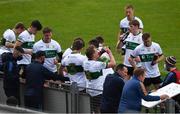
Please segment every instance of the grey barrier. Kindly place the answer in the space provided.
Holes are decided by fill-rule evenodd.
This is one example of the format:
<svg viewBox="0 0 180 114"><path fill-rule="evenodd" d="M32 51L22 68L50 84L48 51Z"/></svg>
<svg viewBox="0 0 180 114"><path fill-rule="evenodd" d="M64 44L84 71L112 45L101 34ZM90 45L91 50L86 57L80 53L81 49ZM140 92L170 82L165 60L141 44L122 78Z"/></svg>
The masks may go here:
<svg viewBox="0 0 180 114"><path fill-rule="evenodd" d="M10 106L2 104L0 104L0 113L39 113L44 114L42 112L38 112L36 111L23 108L19 107Z"/></svg>
<svg viewBox="0 0 180 114"><path fill-rule="evenodd" d="M90 99L92 98L87 94L88 93L78 91L78 88L76 83L68 84L63 84L49 83L49 87L44 87L44 93L43 112L52 113L90 113L92 112ZM166 105L166 112L173 113L175 112L175 104L174 100L170 99L165 103ZM6 104L6 99L7 99L4 93L3 86L3 80L4 79L0 78L0 104ZM24 91L25 87L23 83L21 83L20 89L20 93L21 103L20 107L24 107ZM97 90L95 91L99 91L101 90ZM86 89L88 89L87 87Z"/></svg>
<svg viewBox="0 0 180 114"><path fill-rule="evenodd" d="M51 87L45 87L44 89L43 112L52 113L90 113L91 109L90 108L90 98L88 94L84 93L79 93L78 90L77 85L76 83L68 84L61 84L61 88L59 85L60 84L55 84L51 83L50 86ZM4 93L3 86L3 80L4 79L0 78L0 104L6 104L6 101L7 99ZM20 107L24 107L24 91L25 87L23 83L21 83L20 89L20 93L21 103Z"/></svg>

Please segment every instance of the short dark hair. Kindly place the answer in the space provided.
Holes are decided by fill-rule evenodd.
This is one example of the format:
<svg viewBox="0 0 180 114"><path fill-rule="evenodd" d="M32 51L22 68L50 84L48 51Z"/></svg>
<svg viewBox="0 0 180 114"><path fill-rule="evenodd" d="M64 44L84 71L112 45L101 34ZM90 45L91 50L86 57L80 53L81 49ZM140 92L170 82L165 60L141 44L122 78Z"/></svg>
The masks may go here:
<svg viewBox="0 0 180 114"><path fill-rule="evenodd" d="M130 9L130 8L134 10L134 9L133 5L129 4L125 6L125 9Z"/></svg>
<svg viewBox="0 0 180 114"><path fill-rule="evenodd" d="M151 37L150 33L143 33L142 37L143 41L149 39Z"/></svg>
<svg viewBox="0 0 180 114"><path fill-rule="evenodd" d="M33 22L32 20L31 26L35 28L39 31L42 29L42 26L40 22L38 21L40 20L34 20Z"/></svg>
<svg viewBox="0 0 180 114"><path fill-rule="evenodd" d="M46 55L44 51L37 51L35 54L35 58L37 59L41 57Z"/></svg>
<svg viewBox="0 0 180 114"><path fill-rule="evenodd" d="M52 29L48 27L45 27L43 30L43 35L44 33L48 33L52 32Z"/></svg>
<svg viewBox="0 0 180 114"><path fill-rule="evenodd" d="M131 20L133 21L130 21L129 25L131 25L138 26L139 28L140 24L139 21L135 20Z"/></svg>
<svg viewBox="0 0 180 114"><path fill-rule="evenodd" d="M24 53L24 49L20 46L16 46L14 49L22 53Z"/></svg>
<svg viewBox="0 0 180 114"><path fill-rule="evenodd" d="M100 43L102 44L103 42L104 44L104 40L102 36L97 36L95 39Z"/></svg>
<svg viewBox="0 0 180 114"><path fill-rule="evenodd" d="M18 22L18 24L17 22L14 28L17 29L21 28L19 29L25 29L25 27L23 23L22 22Z"/></svg>
<svg viewBox="0 0 180 114"><path fill-rule="evenodd" d="M115 69L115 71L122 70L125 68L123 67L127 67L123 64L118 64Z"/></svg>
<svg viewBox="0 0 180 114"><path fill-rule="evenodd" d="M93 40L90 40L88 44L90 45L94 45L97 49L99 46L99 42L95 39L91 39Z"/></svg>
<svg viewBox="0 0 180 114"><path fill-rule="evenodd" d="M133 72L134 76L138 77L144 74L145 73L145 69L143 68L136 68L136 70L135 68Z"/></svg>
<svg viewBox="0 0 180 114"><path fill-rule="evenodd" d="M78 50L82 49L85 45L83 40L75 40L72 45L72 50ZM79 37L79 39L80 39L80 38Z"/></svg>
<svg viewBox="0 0 180 114"><path fill-rule="evenodd" d="M74 39L74 41L79 40L83 41L84 43L84 40L80 37L78 37Z"/></svg>
<svg viewBox="0 0 180 114"><path fill-rule="evenodd" d="M95 52L95 46L93 45L91 45L87 48L85 53L89 60L90 59L91 60L93 56L93 55Z"/></svg>

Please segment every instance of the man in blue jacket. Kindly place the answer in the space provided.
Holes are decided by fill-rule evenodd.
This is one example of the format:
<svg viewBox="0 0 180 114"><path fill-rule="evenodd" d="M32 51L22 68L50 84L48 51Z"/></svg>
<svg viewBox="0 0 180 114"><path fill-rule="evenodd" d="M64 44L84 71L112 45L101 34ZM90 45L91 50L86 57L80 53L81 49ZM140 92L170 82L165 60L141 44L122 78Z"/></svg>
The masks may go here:
<svg viewBox="0 0 180 114"><path fill-rule="evenodd" d="M128 78L127 71L128 73L128 69L122 64L120 64L116 66L116 69L114 74L110 74L106 77L103 87L103 91L101 105L101 113L116 113L118 112L118 108L122 92L126 77Z"/></svg>
<svg viewBox="0 0 180 114"><path fill-rule="evenodd" d="M130 80L126 82L124 87L123 90L122 94L118 111L120 113L130 113L135 112L137 113L141 111L141 100L143 99L147 101L156 101L161 99L162 100L166 99L169 97L166 95L156 96L152 96L148 95L148 94L143 83L143 82L145 78L145 70L141 68L138 68L134 70L134 75L131 80Z"/></svg>

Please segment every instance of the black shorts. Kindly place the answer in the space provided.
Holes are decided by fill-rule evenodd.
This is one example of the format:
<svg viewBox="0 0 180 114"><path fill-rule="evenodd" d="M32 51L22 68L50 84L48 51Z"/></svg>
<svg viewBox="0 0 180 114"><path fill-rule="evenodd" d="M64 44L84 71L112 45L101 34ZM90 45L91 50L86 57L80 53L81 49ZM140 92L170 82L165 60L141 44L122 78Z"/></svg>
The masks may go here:
<svg viewBox="0 0 180 114"><path fill-rule="evenodd" d="M128 74L129 76L133 76L133 73L134 69L135 68L131 67L126 66L128 70Z"/></svg>
<svg viewBox="0 0 180 114"><path fill-rule="evenodd" d="M151 78L145 78L144 83L145 86L150 86L152 84L156 85L154 84L160 84L162 81L161 76L157 76L159 77Z"/></svg>

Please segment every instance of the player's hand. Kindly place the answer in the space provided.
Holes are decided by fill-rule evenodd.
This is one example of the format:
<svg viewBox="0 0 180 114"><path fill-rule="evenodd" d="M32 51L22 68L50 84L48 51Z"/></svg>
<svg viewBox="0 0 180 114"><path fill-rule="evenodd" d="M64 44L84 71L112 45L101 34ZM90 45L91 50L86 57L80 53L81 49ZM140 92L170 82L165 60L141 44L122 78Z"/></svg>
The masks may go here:
<svg viewBox="0 0 180 114"><path fill-rule="evenodd" d="M164 94L165 95L161 95L160 98L161 100L168 99L170 97L168 95Z"/></svg>
<svg viewBox="0 0 180 114"><path fill-rule="evenodd" d="M119 40L120 42L123 38L125 34L124 32L123 34L119 36Z"/></svg>
<svg viewBox="0 0 180 114"><path fill-rule="evenodd" d="M106 49L105 49L108 54L112 54L111 50L107 47Z"/></svg>
<svg viewBox="0 0 180 114"><path fill-rule="evenodd" d="M141 62L141 60L139 56L134 59L136 62Z"/></svg>
<svg viewBox="0 0 180 114"><path fill-rule="evenodd" d="M157 52L155 55L154 53L153 62L152 60L151 65L154 65L158 63L159 54Z"/></svg>
<svg viewBox="0 0 180 114"><path fill-rule="evenodd" d="M58 64L58 60L56 59L54 59L54 64L57 65Z"/></svg>
<svg viewBox="0 0 180 114"><path fill-rule="evenodd" d="M152 66L158 63L157 59L156 61L152 61L151 64Z"/></svg>

